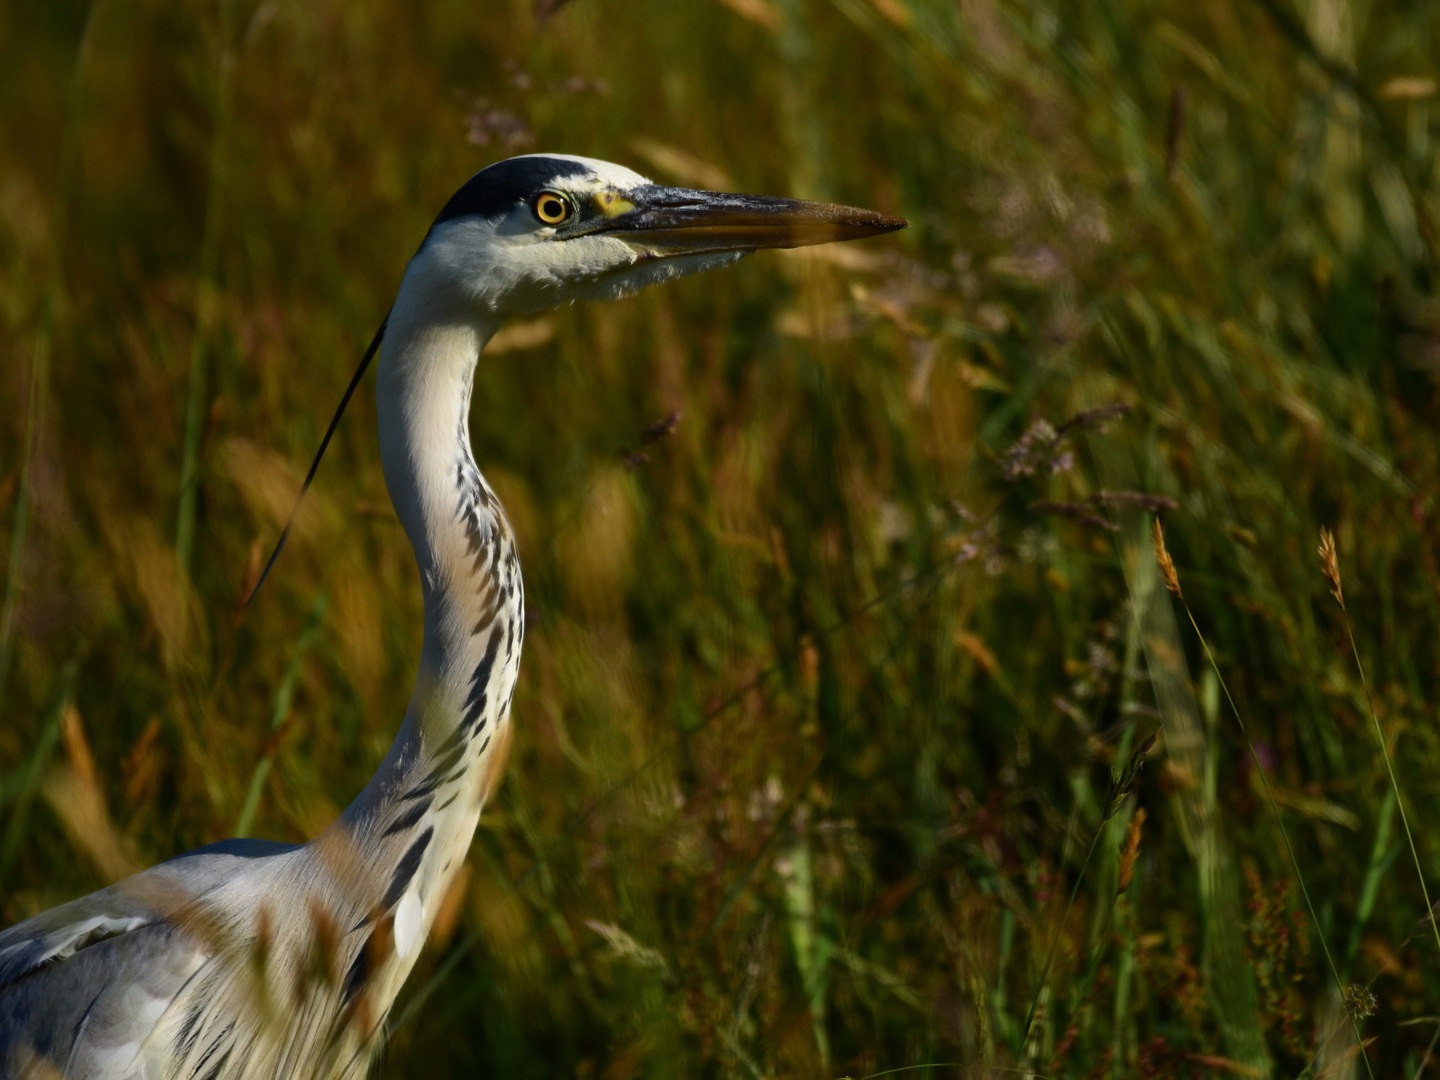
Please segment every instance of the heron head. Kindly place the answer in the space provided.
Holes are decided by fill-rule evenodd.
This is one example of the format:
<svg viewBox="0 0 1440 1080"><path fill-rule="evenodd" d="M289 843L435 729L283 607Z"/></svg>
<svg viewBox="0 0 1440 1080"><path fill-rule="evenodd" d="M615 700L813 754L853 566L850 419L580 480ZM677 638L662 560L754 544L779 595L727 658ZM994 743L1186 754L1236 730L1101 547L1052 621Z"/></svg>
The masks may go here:
<svg viewBox="0 0 1440 1080"><path fill-rule="evenodd" d="M907 221L867 210L816 202L665 187L621 166L584 157L538 154L506 159L476 174L448 202L432 226L411 268L442 275L463 300L499 317L529 313L576 300L617 298L652 284L726 265L757 249L803 246L866 237L903 228Z"/></svg>

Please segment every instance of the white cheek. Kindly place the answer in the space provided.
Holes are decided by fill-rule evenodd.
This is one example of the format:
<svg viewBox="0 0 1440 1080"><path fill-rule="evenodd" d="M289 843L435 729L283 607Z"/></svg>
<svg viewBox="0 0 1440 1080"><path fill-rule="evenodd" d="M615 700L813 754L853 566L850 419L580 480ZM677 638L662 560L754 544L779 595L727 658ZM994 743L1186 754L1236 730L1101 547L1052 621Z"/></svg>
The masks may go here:
<svg viewBox="0 0 1440 1080"><path fill-rule="evenodd" d="M504 217L497 220L490 224L493 235L501 241L507 243L532 244L538 239L545 239L554 234L554 229L541 226L528 207L519 206Z"/></svg>
<svg viewBox="0 0 1440 1080"><path fill-rule="evenodd" d="M436 282L448 279L450 287L444 290L462 308L478 308L503 317L531 314L577 300L608 300L630 295L647 286L729 265L741 258L742 252L723 252L668 258L644 258L643 253L615 236L595 235L560 241L548 238L549 230L540 230L526 208L495 221L459 221L434 234L412 262L412 269L435 274Z"/></svg>
<svg viewBox="0 0 1440 1080"><path fill-rule="evenodd" d="M565 241L515 242L502 256L509 279L507 306L516 314L527 314L576 300L590 298L595 288L609 276L632 267L638 262L641 255L622 241L609 236L594 236Z"/></svg>

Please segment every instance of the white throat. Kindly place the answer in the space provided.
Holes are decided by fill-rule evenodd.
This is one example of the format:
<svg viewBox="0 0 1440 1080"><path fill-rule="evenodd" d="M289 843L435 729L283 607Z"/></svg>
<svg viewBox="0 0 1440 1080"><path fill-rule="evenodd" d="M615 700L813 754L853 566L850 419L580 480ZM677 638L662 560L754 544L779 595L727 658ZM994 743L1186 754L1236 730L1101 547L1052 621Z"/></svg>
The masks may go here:
<svg viewBox="0 0 1440 1080"><path fill-rule="evenodd" d="M458 301L434 300L447 294L435 286L436 267L423 254L412 261L390 316L379 357L377 389L380 446L385 478L396 511L415 551L425 602L424 640L415 686L402 727L377 773L340 819L349 843L367 863L397 867L374 906L393 913L399 977L407 970L469 845L481 808L498 778L508 749L510 701L517 678L524 630L523 586L514 538L499 503L476 467L470 448L468 417L473 374L481 351L501 321Z"/></svg>

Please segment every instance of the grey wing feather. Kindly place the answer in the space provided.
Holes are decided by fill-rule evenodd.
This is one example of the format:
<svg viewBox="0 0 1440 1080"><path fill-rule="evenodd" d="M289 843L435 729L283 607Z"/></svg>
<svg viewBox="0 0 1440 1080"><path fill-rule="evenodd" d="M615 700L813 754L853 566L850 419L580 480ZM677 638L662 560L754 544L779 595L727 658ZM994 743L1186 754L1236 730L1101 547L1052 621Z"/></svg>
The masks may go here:
<svg viewBox="0 0 1440 1080"><path fill-rule="evenodd" d="M0 933L0 1069L14 1068L17 1055L36 1054L54 1063L65 1062L65 1076L108 1078L159 1076L144 1064L151 1030L186 984L204 965L210 950L171 919L223 885L229 890L262 865L255 863L296 850L293 846L258 840L231 840L198 849L142 872L112 886L35 916Z"/></svg>
<svg viewBox="0 0 1440 1080"><path fill-rule="evenodd" d="M185 853L106 888L43 912L0 933L0 990L47 962L66 959L87 946L133 931L167 917L242 871L246 861L293 851L295 846L262 840L227 840Z"/></svg>
<svg viewBox="0 0 1440 1080"><path fill-rule="evenodd" d="M47 1061L61 1075L88 1080L160 1080L163 1059L146 1042L151 1029L193 972L203 965L206 956L181 932L162 921L87 948L63 962L43 968L0 993L0 1069L21 1070L26 1059Z"/></svg>

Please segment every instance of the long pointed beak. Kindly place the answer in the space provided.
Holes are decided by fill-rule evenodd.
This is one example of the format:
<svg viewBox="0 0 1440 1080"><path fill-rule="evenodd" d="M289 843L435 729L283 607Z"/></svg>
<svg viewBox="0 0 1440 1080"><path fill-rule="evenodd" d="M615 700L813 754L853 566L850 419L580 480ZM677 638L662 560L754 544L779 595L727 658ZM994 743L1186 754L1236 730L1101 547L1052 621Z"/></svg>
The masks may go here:
<svg viewBox="0 0 1440 1080"><path fill-rule="evenodd" d="M607 219L589 232L618 236L660 257L775 248L790 248L865 238L905 228L908 220L864 209L820 202L739 194L729 194L649 185L625 193L623 197L598 197L597 206Z"/></svg>

